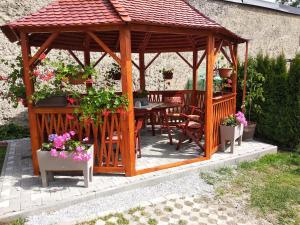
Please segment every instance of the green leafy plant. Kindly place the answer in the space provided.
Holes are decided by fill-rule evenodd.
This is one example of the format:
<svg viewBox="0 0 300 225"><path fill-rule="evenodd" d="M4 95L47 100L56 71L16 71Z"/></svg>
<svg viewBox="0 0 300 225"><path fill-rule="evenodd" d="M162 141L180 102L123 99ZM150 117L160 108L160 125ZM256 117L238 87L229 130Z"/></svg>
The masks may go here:
<svg viewBox="0 0 300 225"><path fill-rule="evenodd" d="M22 138L29 137L29 129L26 127L21 126L13 123L11 123L4 125L0 126L0 141L2 140L17 139Z"/></svg>
<svg viewBox="0 0 300 225"><path fill-rule="evenodd" d="M134 96L136 98L144 98L148 97L149 93L147 90L140 90L136 92L135 91Z"/></svg>
<svg viewBox="0 0 300 225"><path fill-rule="evenodd" d="M8 73L7 76L1 76L2 83L3 82L8 85L8 90L2 93L2 98L7 100L16 108L20 102L24 103L25 105L26 100L26 96L25 87L23 79L23 63L22 58L21 56L17 56L15 60L15 63L10 63L9 61L2 59L1 62L5 65L10 67L12 71Z"/></svg>
<svg viewBox="0 0 300 225"><path fill-rule="evenodd" d="M79 108L79 109L75 111L78 113L82 113L82 115L81 119L88 119L97 120L97 115L102 112L107 111L115 112L119 109L127 109L128 105L128 99L126 96L118 95L115 93L113 89L111 89L107 90L102 88L98 90L93 87L88 89L87 94L81 98Z"/></svg>
<svg viewBox="0 0 300 225"><path fill-rule="evenodd" d="M231 69L232 67L227 61L223 55L221 55L218 59L216 65L217 63L217 67L218 69L225 68Z"/></svg>
<svg viewBox="0 0 300 225"><path fill-rule="evenodd" d="M121 77L121 70L120 66L116 63L112 63L110 68L106 71L106 74L108 79L119 80Z"/></svg>
<svg viewBox="0 0 300 225"><path fill-rule="evenodd" d="M243 113L242 112L238 112L238 113L230 115L223 120L222 125L227 126L235 127L236 126L242 124L245 126L247 126L247 122L245 117Z"/></svg>

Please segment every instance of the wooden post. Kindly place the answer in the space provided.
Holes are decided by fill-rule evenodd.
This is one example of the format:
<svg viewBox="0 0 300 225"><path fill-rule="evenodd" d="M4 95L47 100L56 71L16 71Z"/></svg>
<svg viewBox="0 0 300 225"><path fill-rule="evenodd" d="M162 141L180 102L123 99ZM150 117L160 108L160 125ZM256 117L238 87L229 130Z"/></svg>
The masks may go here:
<svg viewBox="0 0 300 225"><path fill-rule="evenodd" d="M234 70L232 77L232 91L236 96L237 92L237 76L238 70L237 72L238 68L238 55L237 55L238 50L238 46L239 45L235 44L233 50L234 57L235 59L233 65L233 72ZM234 112L236 112L236 97L235 95L234 106Z"/></svg>
<svg viewBox="0 0 300 225"><path fill-rule="evenodd" d="M122 93L128 97L129 103L127 117L127 121L124 122L125 132L122 134L126 144L125 155L125 172L126 176L131 176L135 175L135 158L136 160L135 154L134 131L135 127L134 122L133 96L132 79L132 71L131 48L131 32L128 27L128 26L124 25L120 30L120 43L121 65L122 89Z"/></svg>
<svg viewBox="0 0 300 225"><path fill-rule="evenodd" d="M243 90L242 105L242 112L245 113L245 107L246 91L247 75L248 59L248 41L246 41L245 59L244 66L244 79Z"/></svg>
<svg viewBox="0 0 300 225"><path fill-rule="evenodd" d="M30 78L30 68L29 63L30 51L30 47L28 41L28 36L26 33L22 32L20 33L21 45L22 52L23 66L23 75L27 98L31 96L33 94L34 88L32 82ZM33 106L31 101L29 101L28 104L28 111L29 125L31 141L32 156L32 160L34 172L35 176L39 174L39 170L36 152L40 146L39 145L39 138L37 126L36 116L34 112L33 111Z"/></svg>
<svg viewBox="0 0 300 225"><path fill-rule="evenodd" d="M139 55L139 60L140 76L140 90L145 90L145 56L144 52L140 52Z"/></svg>
<svg viewBox="0 0 300 225"><path fill-rule="evenodd" d="M90 37L87 33L86 36L86 37L84 41L84 66L87 67L85 66L90 66ZM86 86L87 88L92 87L92 83L87 83ZM90 76L89 78L91 78Z"/></svg>
<svg viewBox="0 0 300 225"><path fill-rule="evenodd" d="M207 46L206 50L207 54L206 63L206 82L205 103L205 147L206 155L209 159L211 157L212 151L213 145L212 147L213 141L213 76L214 60L215 62L214 55L214 42L215 44L214 35L210 34L207 39Z"/></svg>
<svg viewBox="0 0 300 225"><path fill-rule="evenodd" d="M196 105L197 104L196 99L196 94L198 79L198 66L197 68L198 60L198 51L194 46L193 55L193 94L192 98L193 97L192 101L193 105Z"/></svg>

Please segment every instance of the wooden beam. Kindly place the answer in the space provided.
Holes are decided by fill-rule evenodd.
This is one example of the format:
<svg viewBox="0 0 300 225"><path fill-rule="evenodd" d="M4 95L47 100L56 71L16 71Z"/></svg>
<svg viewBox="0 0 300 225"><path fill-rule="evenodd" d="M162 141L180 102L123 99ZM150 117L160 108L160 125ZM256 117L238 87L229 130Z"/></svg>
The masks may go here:
<svg viewBox="0 0 300 225"><path fill-rule="evenodd" d="M90 37L87 33L83 44L84 48L84 67L90 66L90 40L91 42ZM90 82L91 83L86 83L86 87L87 89L91 87L92 87L93 84ZM88 78L90 79L92 78L90 74Z"/></svg>
<svg viewBox="0 0 300 225"><path fill-rule="evenodd" d="M214 53L215 57L217 57L217 55L219 52L223 44L223 40L221 40L221 41L217 47L216 48L215 52Z"/></svg>
<svg viewBox="0 0 300 225"><path fill-rule="evenodd" d="M192 64L193 72L193 88L194 94L197 89L198 77L198 75L197 77L198 73L197 63L198 61L198 52L196 48L195 48L193 52L193 66ZM195 100L195 94L193 97L193 100ZM195 104L195 101L194 102Z"/></svg>
<svg viewBox="0 0 300 225"><path fill-rule="evenodd" d="M233 45L229 45L229 48L232 62L234 67L237 65L237 61L234 51L234 46Z"/></svg>
<svg viewBox="0 0 300 225"><path fill-rule="evenodd" d="M78 58L72 50L69 49L67 50L69 53L81 67L84 68L84 65Z"/></svg>
<svg viewBox="0 0 300 225"><path fill-rule="evenodd" d="M187 60L178 52L176 52L177 55L186 63L187 63L188 66L193 69L193 65L192 65L187 61L189 60Z"/></svg>
<svg viewBox="0 0 300 225"><path fill-rule="evenodd" d="M245 113L245 107L246 91L247 75L248 59L248 40L246 43L245 55L244 70L243 90L242 105L242 112Z"/></svg>
<svg viewBox="0 0 300 225"><path fill-rule="evenodd" d="M41 63L41 60L39 59L37 59L33 64L31 67L33 69ZM53 49L51 48L47 48L45 52L44 53L47 57L48 53Z"/></svg>
<svg viewBox="0 0 300 225"><path fill-rule="evenodd" d="M54 40L56 39L60 32L55 32L51 34L47 39L41 46L35 54L29 61L29 66L32 66L33 64L46 49L49 48L49 47Z"/></svg>
<svg viewBox="0 0 300 225"><path fill-rule="evenodd" d="M238 44L235 44L233 47L233 55L235 62L233 67L232 82L232 91L236 96L237 91L237 81L238 65L237 57L238 51ZM236 112L236 97L234 98L234 102L233 109L234 107L234 112Z"/></svg>
<svg viewBox="0 0 300 225"><path fill-rule="evenodd" d="M152 63L158 58L161 53L160 51L159 53L157 53L151 61L146 65L145 70L147 70Z"/></svg>
<svg viewBox="0 0 300 225"><path fill-rule="evenodd" d="M221 51L224 56L228 61L232 66L233 64L233 63L227 53L223 47L221 47Z"/></svg>
<svg viewBox="0 0 300 225"><path fill-rule="evenodd" d="M105 54L104 52L98 60L97 60L93 66L95 68L103 59L107 54L106 51Z"/></svg>
<svg viewBox="0 0 300 225"><path fill-rule="evenodd" d="M37 159L37 155L36 153L40 146L39 139L37 121L36 115L33 111L32 101L28 101L28 113L29 125L31 141L32 157L32 162L35 176L39 174L39 168ZM22 53L23 67L23 76L27 98L30 98L33 93L34 89L30 75L30 65L29 61L30 53L30 47L28 43L28 35L25 33L21 32L20 35Z"/></svg>
<svg viewBox="0 0 300 225"><path fill-rule="evenodd" d="M140 68L137 64L137 63L134 62L134 60L132 60L132 64L139 70L140 70Z"/></svg>
<svg viewBox="0 0 300 225"><path fill-rule="evenodd" d="M132 75L132 70L131 47L131 33L128 26L125 26L120 29L120 45L121 63L122 91L123 95L127 96L129 101L128 109L126 119L124 122L123 134L122 135L124 139L126 148L125 151L125 172L126 176L131 176L135 175L135 162L136 158L134 138L134 119L133 98Z"/></svg>
<svg viewBox="0 0 300 225"><path fill-rule="evenodd" d="M214 43L215 43L214 39L215 39L213 35L209 35L207 39L207 44L206 71L206 82L205 103L205 151L206 155L210 158L212 154L213 142L213 84L214 62Z"/></svg>
<svg viewBox="0 0 300 225"><path fill-rule="evenodd" d="M97 36L92 32L88 32L88 33L99 46L106 52L120 65L121 65L121 60L107 45Z"/></svg>
<svg viewBox="0 0 300 225"><path fill-rule="evenodd" d="M207 50L205 50L200 59L198 63L197 64L197 69L198 69L205 58L206 56Z"/></svg>
<svg viewBox="0 0 300 225"><path fill-rule="evenodd" d="M140 52L139 55L139 60L140 76L140 90L145 90L145 70L146 72L145 63L145 56L144 52Z"/></svg>
<svg viewBox="0 0 300 225"><path fill-rule="evenodd" d="M151 37L151 33L146 33L143 41L139 47L139 52L144 52L149 42Z"/></svg>

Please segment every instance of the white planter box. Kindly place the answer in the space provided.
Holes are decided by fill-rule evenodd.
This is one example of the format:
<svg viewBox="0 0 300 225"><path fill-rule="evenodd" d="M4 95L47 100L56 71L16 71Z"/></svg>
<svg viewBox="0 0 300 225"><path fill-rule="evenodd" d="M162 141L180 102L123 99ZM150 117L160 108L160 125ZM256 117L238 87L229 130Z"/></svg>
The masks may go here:
<svg viewBox="0 0 300 225"><path fill-rule="evenodd" d="M59 171L83 171L85 187L88 187L89 183L89 181L91 182L92 181L93 171L94 153L94 149L92 145L87 151L91 156L90 160L86 161L76 161L72 159L71 154L68 155L68 158L64 159L56 157L51 156L49 151L44 151L38 150L37 152L37 156L41 175L42 179L42 183L43 187L47 187L48 185L48 178L47 174L48 172Z"/></svg>
<svg viewBox="0 0 300 225"><path fill-rule="evenodd" d="M242 124L234 127L221 125L220 126L220 130L221 148L223 150L225 150L225 145L226 141L230 141L231 143L231 151L233 154L234 150L234 144L237 139L238 139L238 144L241 145L242 141L242 136L244 127Z"/></svg>

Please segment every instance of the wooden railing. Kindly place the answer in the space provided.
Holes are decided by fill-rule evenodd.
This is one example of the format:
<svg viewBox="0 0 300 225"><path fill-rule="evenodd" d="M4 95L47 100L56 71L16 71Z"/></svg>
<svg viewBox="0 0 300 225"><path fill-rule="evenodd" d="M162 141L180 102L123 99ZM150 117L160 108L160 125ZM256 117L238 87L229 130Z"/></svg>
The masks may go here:
<svg viewBox="0 0 300 225"><path fill-rule="evenodd" d="M124 121L126 121L127 112L117 113L107 113L99 115L96 121L83 122L79 119L79 115L74 114L75 107L67 107L65 108L34 108L33 112L36 116L39 141L40 147L43 142L47 141L48 135L54 133L61 134L65 132L73 130L77 133L79 140L81 140L85 137L88 137L94 145L94 154L95 159L94 170L96 172L118 172L122 173L125 172L124 153L125 155L125 140L121 138L124 131Z"/></svg>
<svg viewBox="0 0 300 225"><path fill-rule="evenodd" d="M234 94L226 94L228 95L221 96L213 99L213 150L212 154L213 153L218 150L220 139L219 134L220 136L220 125L223 119L229 115L235 113L235 99L236 95Z"/></svg>

